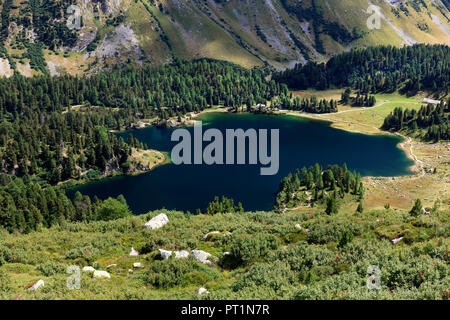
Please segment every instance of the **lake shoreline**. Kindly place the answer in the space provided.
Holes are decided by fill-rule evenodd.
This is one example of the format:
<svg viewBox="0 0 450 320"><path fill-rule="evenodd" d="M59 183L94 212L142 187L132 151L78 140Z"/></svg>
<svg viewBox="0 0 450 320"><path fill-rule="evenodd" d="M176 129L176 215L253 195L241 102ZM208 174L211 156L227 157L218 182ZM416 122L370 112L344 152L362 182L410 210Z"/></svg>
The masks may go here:
<svg viewBox="0 0 450 320"><path fill-rule="evenodd" d="M409 159L413 161L413 165L409 167L409 169L413 175L420 175L423 171L423 164L412 151L412 145L413 139L405 136L399 133L393 133L388 131L384 131L378 128L363 124L359 125L370 127L371 131L367 130L357 130L353 128L345 128L342 124L350 122L337 120L335 119L325 118L320 114L298 113L292 112L281 112L275 113L281 115L288 115L293 116L325 122L329 123L331 127L336 128L334 129L342 130L353 133L357 133L369 135L387 135L399 137L403 139L402 141L397 144L397 147L403 151ZM375 132L373 131L375 128Z"/></svg>
<svg viewBox="0 0 450 320"><path fill-rule="evenodd" d="M133 171L125 173L120 173L116 171L111 172L96 179L71 179L64 181L60 182L56 187L64 190L68 190L87 184L94 182L100 182L111 178L125 176L136 176L147 173L154 170L158 167L171 163L171 160L168 152L166 152L155 150L150 151L155 151L159 153L163 156L161 161L158 162L152 166L144 169L142 167L141 169L135 168Z"/></svg>
<svg viewBox="0 0 450 320"><path fill-rule="evenodd" d="M384 131L378 128L364 124L358 124L367 127L371 130L357 130L353 128L347 128L342 125L351 122L333 119L323 117L329 114L317 114L297 112L288 110L282 110L269 113L267 115L285 115L297 117L328 123L332 128L349 132L370 135L388 135L402 138L403 140L396 145L400 148L413 163L409 168L412 175L417 175L423 173L423 162L419 160L412 150L412 143L413 139L405 136L399 133L393 133L388 131ZM198 120L194 120L208 113L213 113L246 114L256 114L251 112L239 112L237 113L231 112L226 108L215 107L203 110L193 115L190 119L195 123L180 123L175 125L174 127L193 127ZM119 131L114 131L114 133L121 133L131 131L144 129L149 126L142 128L136 128ZM148 172L146 171L141 173Z"/></svg>

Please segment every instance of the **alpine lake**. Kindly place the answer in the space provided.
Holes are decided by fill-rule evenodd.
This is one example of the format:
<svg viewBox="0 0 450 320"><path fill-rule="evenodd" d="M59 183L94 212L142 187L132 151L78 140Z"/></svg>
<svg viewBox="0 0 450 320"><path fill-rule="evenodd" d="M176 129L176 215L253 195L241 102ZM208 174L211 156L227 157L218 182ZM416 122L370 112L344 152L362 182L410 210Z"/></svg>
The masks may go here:
<svg viewBox="0 0 450 320"><path fill-rule="evenodd" d="M294 173L297 168L308 167L318 163L325 167L329 164L347 164L349 170L358 172L363 176L398 176L411 174L410 167L414 164L397 145L402 141L399 137L388 135L366 135L332 128L329 123L292 116L243 114L235 114L219 112L209 112L196 119L202 121L204 133L209 128L219 129L225 138L225 129L268 129L268 142L270 146L270 129L279 129L279 172L274 175L260 175L261 164L253 165L248 164L232 165L183 164L177 165L171 163L159 166L148 172L134 176L128 175L108 178L78 186L66 191L69 197L73 197L76 190L91 197L96 196L101 199L123 195L133 213L140 214L163 208L194 213L198 207L203 211L215 196L224 196L234 199L235 203L242 202L245 211L271 210L280 181L290 173ZM172 132L178 128L164 128L148 127L144 129L118 133L125 141L130 132L139 140L145 143L152 149L170 152L178 142L171 142ZM193 137L194 127L186 127ZM203 148L210 143L203 141Z"/></svg>

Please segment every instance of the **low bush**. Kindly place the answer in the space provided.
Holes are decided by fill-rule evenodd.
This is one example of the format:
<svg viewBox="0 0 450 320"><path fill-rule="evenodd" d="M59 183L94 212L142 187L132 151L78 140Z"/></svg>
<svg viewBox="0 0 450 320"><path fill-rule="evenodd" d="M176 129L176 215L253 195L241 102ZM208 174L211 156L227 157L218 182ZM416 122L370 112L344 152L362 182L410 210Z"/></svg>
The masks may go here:
<svg viewBox="0 0 450 320"><path fill-rule="evenodd" d="M266 233L259 233L257 234L240 234L232 235L233 239L231 243L231 253L234 257L238 259L244 264L248 263L256 259L261 258L267 255L269 251L277 249L280 245L280 241L273 235Z"/></svg>
<svg viewBox="0 0 450 320"><path fill-rule="evenodd" d="M212 280L216 280L221 275L217 271L197 262L193 258L183 259L168 258L170 259L159 261L155 261L144 274L144 281L157 288L169 288L177 286L186 286L190 284L200 285Z"/></svg>

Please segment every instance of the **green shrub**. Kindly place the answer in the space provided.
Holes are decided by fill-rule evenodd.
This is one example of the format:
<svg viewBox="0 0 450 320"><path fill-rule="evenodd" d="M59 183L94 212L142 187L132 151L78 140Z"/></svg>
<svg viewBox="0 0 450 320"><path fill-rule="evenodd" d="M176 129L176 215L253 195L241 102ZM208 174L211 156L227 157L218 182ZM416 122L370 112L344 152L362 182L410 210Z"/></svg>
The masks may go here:
<svg viewBox="0 0 450 320"><path fill-rule="evenodd" d="M126 202L118 200L119 199L107 198L100 206L97 212L99 220L103 220L105 221L109 220L113 220L125 217L131 215L131 211L130 211Z"/></svg>
<svg viewBox="0 0 450 320"><path fill-rule="evenodd" d="M11 252L9 248L5 246L0 244L0 266L8 262L11 262L12 257Z"/></svg>
<svg viewBox="0 0 450 320"><path fill-rule="evenodd" d="M315 224L309 227L310 231L308 234L308 243L323 244L331 242L335 242L339 241L344 232L350 232L354 235L358 235L360 233L361 227L351 220L345 220L327 219L319 219Z"/></svg>
<svg viewBox="0 0 450 320"><path fill-rule="evenodd" d="M13 290L12 282L9 275L5 272L2 270L0 270L0 300L8 299L8 296Z"/></svg>
<svg viewBox="0 0 450 320"><path fill-rule="evenodd" d="M265 256L268 252L272 250L276 250L280 245L280 241L274 236L270 234L266 233L259 233L257 234L242 234L232 235L233 239L231 243L231 254L245 264L254 260Z"/></svg>
<svg viewBox="0 0 450 320"><path fill-rule="evenodd" d="M292 270L296 271L307 270L317 266L332 265L332 263L336 257L334 253L328 249L320 246L309 245L305 242L300 242L291 247L287 250L281 250L277 251L271 259L287 262Z"/></svg>
<svg viewBox="0 0 450 320"><path fill-rule="evenodd" d="M67 259L77 259L81 258L82 259L88 264L89 264L96 260L96 258L99 254L99 250L90 245L84 247L78 248L74 248L66 252L64 256Z"/></svg>
<svg viewBox="0 0 450 320"><path fill-rule="evenodd" d="M354 238L354 236L352 232L348 230L345 230L342 234L339 240L339 242L338 247L342 248L347 245L347 244L352 242Z"/></svg>
<svg viewBox="0 0 450 320"><path fill-rule="evenodd" d="M286 262L280 261L276 261L272 263L258 263L251 267L249 271L243 275L236 281L232 285L232 290L237 291L250 287L258 288L258 290L263 289L260 287L265 287L276 292L280 291L285 286L291 285L295 283L296 277Z"/></svg>
<svg viewBox="0 0 450 320"><path fill-rule="evenodd" d="M58 274L64 274L66 271L66 265L59 263L51 261L49 261L39 265L37 268L43 275L47 277L52 276Z"/></svg>
<svg viewBox="0 0 450 320"><path fill-rule="evenodd" d="M144 280L149 284L157 288L170 288L176 286L185 286L191 284L201 284L217 279L220 275L217 271L197 262L193 258L183 259L168 258L170 259L159 261L155 261L144 275Z"/></svg>

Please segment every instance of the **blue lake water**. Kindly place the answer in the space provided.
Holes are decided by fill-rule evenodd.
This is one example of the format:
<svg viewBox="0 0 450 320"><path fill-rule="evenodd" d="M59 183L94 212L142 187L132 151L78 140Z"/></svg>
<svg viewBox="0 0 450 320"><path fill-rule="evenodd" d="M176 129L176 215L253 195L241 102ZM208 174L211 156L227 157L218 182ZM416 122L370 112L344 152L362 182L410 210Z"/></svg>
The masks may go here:
<svg viewBox="0 0 450 320"><path fill-rule="evenodd" d="M260 165L183 165L167 164L141 175L116 177L86 184L67 191L68 196L73 196L75 191L102 199L124 195L130 207L135 214L145 213L149 211L164 208L194 212L198 207L203 211L214 196L226 196L242 203L245 211L268 210L272 208L280 180L295 169L320 163L324 167L329 164L346 164L351 171L355 170L365 176L395 176L411 174L409 168L413 163L397 145L402 139L390 135L376 136L352 133L330 127L328 123L288 116L216 113L206 113L199 119L203 121L203 132L209 128L217 128L225 134L225 129L280 129L280 165L278 174L271 176L260 176ZM145 129L132 131L133 136L147 144L150 148L170 152L176 143L170 141L173 128L168 129L149 127ZM128 132L118 134L126 139ZM193 127L187 129L192 133ZM205 147L209 142L203 142Z"/></svg>

